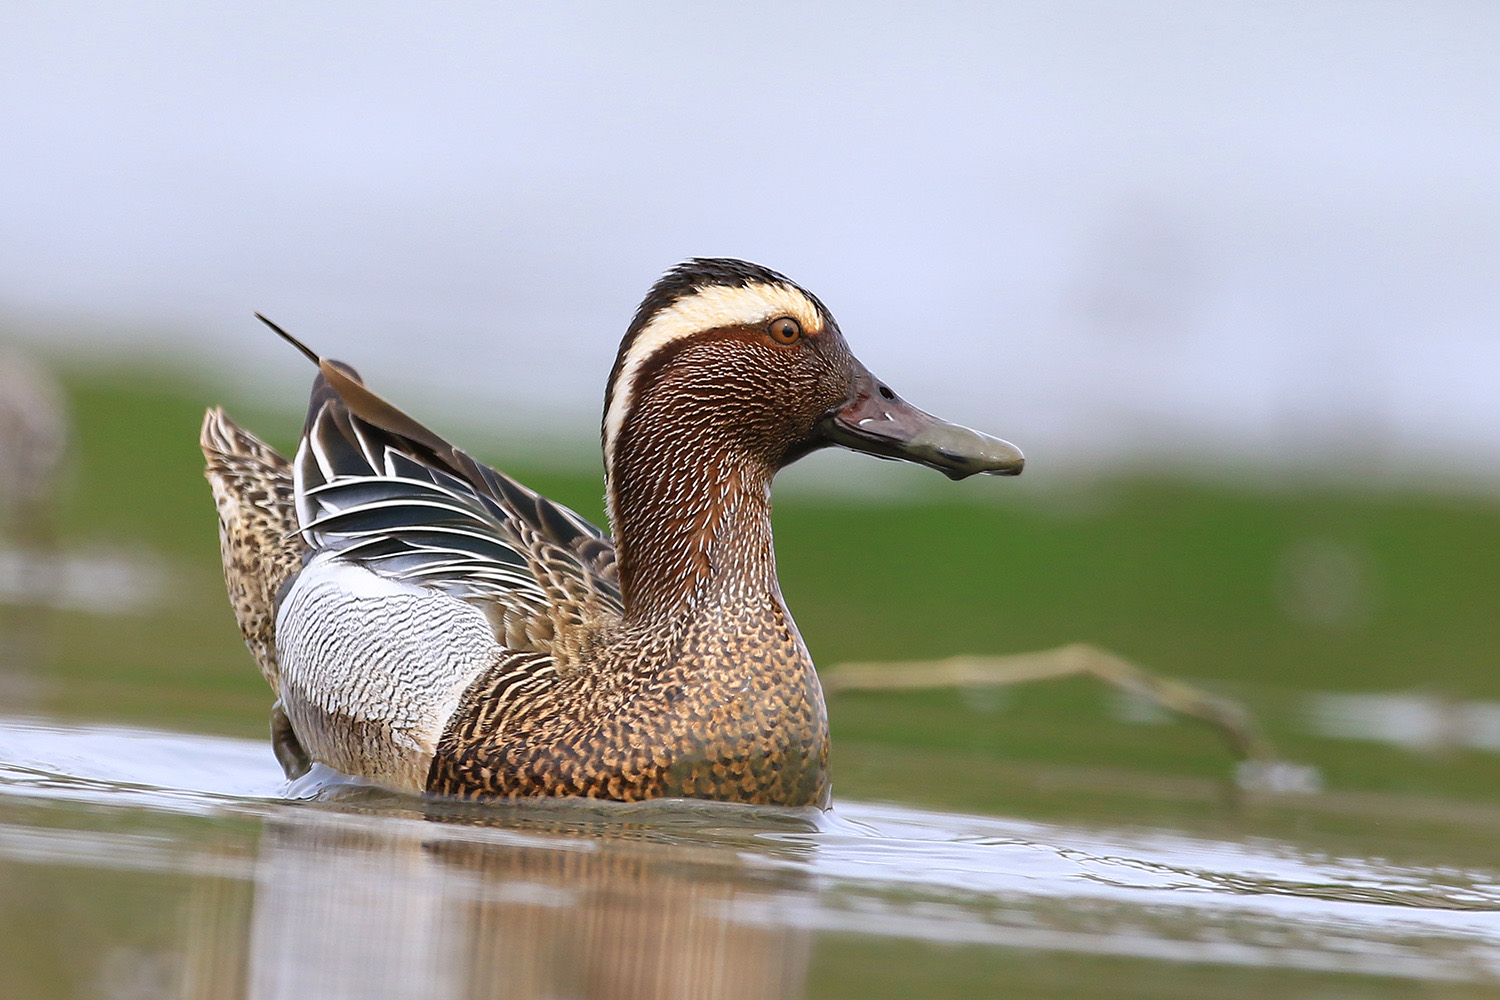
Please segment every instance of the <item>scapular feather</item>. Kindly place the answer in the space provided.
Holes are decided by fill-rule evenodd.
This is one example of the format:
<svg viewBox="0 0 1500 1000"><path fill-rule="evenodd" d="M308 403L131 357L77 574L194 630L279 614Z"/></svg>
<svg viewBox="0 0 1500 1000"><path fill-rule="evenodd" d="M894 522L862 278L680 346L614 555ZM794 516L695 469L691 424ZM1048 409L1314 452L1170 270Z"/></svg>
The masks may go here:
<svg viewBox="0 0 1500 1000"><path fill-rule="evenodd" d="M384 576L528 616L545 614L558 619L553 628L600 614L618 614L621 605L612 544L606 533L576 514L473 459L368 390L347 367L322 358L302 447L296 459L298 513L302 534L314 548L329 549ZM557 607L558 593L572 593L590 607Z"/></svg>

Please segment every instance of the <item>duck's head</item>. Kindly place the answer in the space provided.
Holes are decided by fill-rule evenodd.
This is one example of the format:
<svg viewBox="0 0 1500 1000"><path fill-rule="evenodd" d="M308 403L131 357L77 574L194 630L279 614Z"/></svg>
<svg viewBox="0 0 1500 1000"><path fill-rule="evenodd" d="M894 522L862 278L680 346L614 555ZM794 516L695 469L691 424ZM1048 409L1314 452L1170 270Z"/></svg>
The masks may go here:
<svg viewBox="0 0 1500 1000"><path fill-rule="evenodd" d="M832 315L816 297L775 271L734 259L692 259L671 270L648 292L622 342L608 382L602 431L607 473L613 482L628 464L670 462L672 450L691 447L730 458L744 458L771 473L819 447L836 445L882 457L930 466L957 480L978 473L1017 475L1025 463L1019 449L1004 441L942 420L905 402L852 355Z"/></svg>

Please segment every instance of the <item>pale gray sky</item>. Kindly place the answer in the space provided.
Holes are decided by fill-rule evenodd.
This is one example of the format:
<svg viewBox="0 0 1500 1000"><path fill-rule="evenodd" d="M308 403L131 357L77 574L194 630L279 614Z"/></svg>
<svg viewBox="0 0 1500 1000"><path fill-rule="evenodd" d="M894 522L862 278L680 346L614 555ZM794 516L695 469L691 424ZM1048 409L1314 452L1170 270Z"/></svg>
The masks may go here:
<svg viewBox="0 0 1500 1000"><path fill-rule="evenodd" d="M151 4L9 3L0 16L0 318L74 337L175 342L258 371L298 372L298 362L248 318L258 308L402 399L502 415L549 407L591 434L608 365L632 308L659 271L688 255L738 255L784 270L825 298L863 360L915 402L1017 440L1036 461L1064 467L1117 456L1214 452L1296 464L1336 457L1381 468L1500 467L1500 6L1476 2L1133 3L815 4L208 4L173 1ZM266 388L294 399L301 381Z"/></svg>

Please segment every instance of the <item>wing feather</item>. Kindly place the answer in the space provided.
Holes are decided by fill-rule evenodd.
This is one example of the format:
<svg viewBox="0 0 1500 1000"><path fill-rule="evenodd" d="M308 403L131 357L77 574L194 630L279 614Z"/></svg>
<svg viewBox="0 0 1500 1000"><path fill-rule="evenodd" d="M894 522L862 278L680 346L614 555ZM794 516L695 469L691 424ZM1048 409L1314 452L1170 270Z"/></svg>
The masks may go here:
<svg viewBox="0 0 1500 1000"><path fill-rule="evenodd" d="M299 530L313 550L332 550L387 577L439 590L481 606L505 647L551 654L561 666L571 662L593 628L620 615L621 604L612 543L607 534L576 513L480 463L370 392L346 366L323 360L313 390L308 419L294 466Z"/></svg>

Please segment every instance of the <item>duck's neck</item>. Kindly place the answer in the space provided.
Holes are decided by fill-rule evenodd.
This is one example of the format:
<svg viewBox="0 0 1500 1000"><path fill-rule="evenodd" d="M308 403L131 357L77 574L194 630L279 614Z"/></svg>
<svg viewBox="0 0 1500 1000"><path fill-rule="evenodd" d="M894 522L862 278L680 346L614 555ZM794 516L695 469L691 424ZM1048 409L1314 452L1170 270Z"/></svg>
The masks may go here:
<svg viewBox="0 0 1500 1000"><path fill-rule="evenodd" d="M687 622L726 604L738 605L779 602L770 514L770 472L760 463L732 454L672 455L669 461L658 450L646 447L637 456L626 450L616 456L616 468L609 469L609 495L626 624L648 626Z"/></svg>

